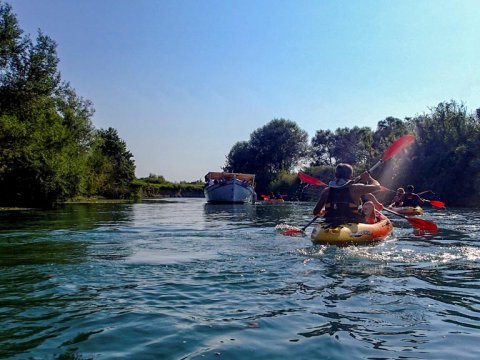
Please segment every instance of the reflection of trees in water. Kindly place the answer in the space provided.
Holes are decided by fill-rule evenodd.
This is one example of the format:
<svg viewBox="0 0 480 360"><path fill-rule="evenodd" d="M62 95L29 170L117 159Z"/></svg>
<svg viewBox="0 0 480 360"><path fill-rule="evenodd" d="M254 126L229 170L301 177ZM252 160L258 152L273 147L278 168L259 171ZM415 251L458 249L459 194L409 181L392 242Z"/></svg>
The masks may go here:
<svg viewBox="0 0 480 360"><path fill-rule="evenodd" d="M215 221L249 221L250 226L274 226L280 222L289 219L294 209L290 204L286 203L279 204L265 203L258 202L254 205L250 204L205 204L204 207L205 220L208 222Z"/></svg>
<svg viewBox="0 0 480 360"><path fill-rule="evenodd" d="M129 243L121 238L123 233L120 225L130 221L131 205L119 204L72 204L49 210L12 211L0 212L0 300L2 310L0 314L0 358L7 358L23 353L27 354L43 344L45 339L58 337L65 332L65 324L79 317L85 317L111 305L107 294L113 291L123 292L129 284L114 284L97 281L92 273L100 270L93 265L97 259L109 260L130 255ZM88 338L89 333L76 333L79 337ZM71 337L72 344L79 340Z"/></svg>
<svg viewBox="0 0 480 360"><path fill-rule="evenodd" d="M94 228L99 224L104 223L126 221L130 220L130 204L69 204L57 207L56 209L46 210L6 211L0 212L0 231L20 229L20 231L31 230L41 231L48 229L49 231L58 229L71 230L82 230Z"/></svg>
<svg viewBox="0 0 480 360"><path fill-rule="evenodd" d="M256 206L249 204L219 204L205 203L204 208L205 219L207 222L214 221L240 221L251 220L255 219L256 215Z"/></svg>
<svg viewBox="0 0 480 360"><path fill-rule="evenodd" d="M111 233L105 232L96 234L87 232L106 224L111 226L130 220L130 205L120 204L73 204L60 207L53 210L37 210L0 212L0 234L3 238L0 242L0 266L55 264L69 264L85 261L86 255L99 256L104 252L106 257L113 252L116 258L126 252L124 248L119 249L110 241L105 241L104 238L111 238ZM88 247L90 243L95 243L95 249L89 253ZM103 251L102 243L106 244Z"/></svg>
<svg viewBox="0 0 480 360"><path fill-rule="evenodd" d="M48 240L40 240L31 235L27 239L23 238L10 240L5 242L3 240L0 244L0 266L33 265L70 264L84 261L87 254L87 244L83 241L71 241L70 239Z"/></svg>

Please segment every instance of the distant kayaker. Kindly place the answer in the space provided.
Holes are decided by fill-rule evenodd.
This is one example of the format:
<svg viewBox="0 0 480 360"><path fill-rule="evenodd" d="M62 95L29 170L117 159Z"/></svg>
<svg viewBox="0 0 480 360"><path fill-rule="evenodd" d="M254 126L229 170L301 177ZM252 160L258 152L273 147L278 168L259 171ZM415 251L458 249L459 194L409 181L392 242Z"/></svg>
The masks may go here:
<svg viewBox="0 0 480 360"><path fill-rule="evenodd" d="M407 207L414 207L422 205L425 203L429 203L429 200L424 199L419 196L418 194L414 193L414 186L412 185L408 185L406 189L406 191L402 198L402 205L400 206Z"/></svg>
<svg viewBox="0 0 480 360"><path fill-rule="evenodd" d="M403 197L405 193L405 190L401 187L397 189L396 193L389 206L390 207L401 207L402 205Z"/></svg>
<svg viewBox="0 0 480 360"><path fill-rule="evenodd" d="M374 209L381 210L383 206L375 197L372 193L381 189L380 183L376 180L367 172L362 173L355 182L353 179L353 169L351 165L345 163L337 164L335 172L335 180L330 182L328 187L323 190L319 199L313 211L314 216L318 216L324 214L325 221L333 226L349 223L374 223L378 220L384 218L382 214ZM362 197L365 199L362 205Z"/></svg>

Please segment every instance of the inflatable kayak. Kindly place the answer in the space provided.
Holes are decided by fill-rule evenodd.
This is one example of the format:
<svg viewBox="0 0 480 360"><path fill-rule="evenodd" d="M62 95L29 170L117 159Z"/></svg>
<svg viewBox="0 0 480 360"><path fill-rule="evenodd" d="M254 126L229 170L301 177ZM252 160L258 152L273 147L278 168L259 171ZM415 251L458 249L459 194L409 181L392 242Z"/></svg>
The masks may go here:
<svg viewBox="0 0 480 360"><path fill-rule="evenodd" d="M403 215L411 216L412 215L422 215L423 213L423 209L419 206L415 206L417 207L394 207L390 208L391 210Z"/></svg>
<svg viewBox="0 0 480 360"><path fill-rule="evenodd" d="M283 203L285 202L284 199L264 199L263 201L266 203Z"/></svg>
<svg viewBox="0 0 480 360"><path fill-rule="evenodd" d="M381 240L390 234L393 228L391 221L387 218L386 218L374 224L356 223L341 225L334 228L331 227L327 224L320 224L315 227L311 235L311 239L314 244L343 246L352 245L362 245L373 244Z"/></svg>

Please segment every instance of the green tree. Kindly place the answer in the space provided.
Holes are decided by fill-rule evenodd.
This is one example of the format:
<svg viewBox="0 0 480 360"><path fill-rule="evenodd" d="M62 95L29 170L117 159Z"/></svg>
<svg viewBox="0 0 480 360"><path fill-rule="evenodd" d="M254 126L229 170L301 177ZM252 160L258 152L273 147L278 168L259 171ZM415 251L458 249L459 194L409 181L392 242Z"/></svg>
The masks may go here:
<svg viewBox="0 0 480 360"><path fill-rule="evenodd" d="M135 166L132 153L127 150L126 144L119 136L117 130L111 127L106 130L100 129L96 135L98 136L93 153L93 157L96 168L99 173L95 174L104 180L102 184L99 184L99 194L111 198L125 198L131 196L131 188L132 182L135 178Z"/></svg>
<svg viewBox="0 0 480 360"><path fill-rule="evenodd" d="M226 164L223 170L229 172L237 172L244 173L255 172L256 170L254 162L255 158L255 150L250 146L250 142L245 141L241 141L234 144L226 157Z"/></svg>
<svg viewBox="0 0 480 360"><path fill-rule="evenodd" d="M334 138L334 145L332 153L336 164L341 163L348 163L352 165L359 166L366 168L372 156L372 132L370 128L366 127L360 128L356 126L352 129L344 128L339 128L335 131Z"/></svg>
<svg viewBox="0 0 480 360"><path fill-rule="evenodd" d="M0 192L0 201L14 205L51 205L59 201L81 194L88 194L93 187L87 174L103 172L88 168L92 163L92 144L94 140L91 118L93 111L91 102L78 96L68 83L62 83L58 67L59 60L56 51L56 42L39 31L35 41L24 35L10 5L0 2Z"/></svg>
<svg viewBox="0 0 480 360"><path fill-rule="evenodd" d="M240 142L235 144L228 155L226 164L224 170L226 171L255 173L259 190L264 191L269 183L283 170L290 171L302 161L304 161L309 152L308 136L306 132L298 127L296 123L290 120L280 119L274 119L264 126L256 130L251 134L248 142Z"/></svg>
<svg viewBox="0 0 480 360"><path fill-rule="evenodd" d="M335 136L333 132L329 130L317 130L315 136L311 139L312 146L313 160L311 166L331 165L335 164L334 163Z"/></svg>
<svg viewBox="0 0 480 360"><path fill-rule="evenodd" d="M2 145L0 149L0 197L3 202L11 204L34 205L51 205L57 201L62 200L75 195L79 190L82 173L82 160L78 153L77 144L73 141L60 116L48 98L43 98L30 105L30 118L20 122L15 115L0 115L0 141Z"/></svg>
<svg viewBox="0 0 480 360"><path fill-rule="evenodd" d="M441 103L431 110L431 113L418 116L411 120L416 130L417 136L415 156L412 160L412 169L410 179L412 183L416 184L417 189L431 189L442 196L444 200L451 204L477 204L480 199L480 189L478 179L480 175L480 164L477 150L480 144L480 128L474 115L468 114L466 107L453 101Z"/></svg>

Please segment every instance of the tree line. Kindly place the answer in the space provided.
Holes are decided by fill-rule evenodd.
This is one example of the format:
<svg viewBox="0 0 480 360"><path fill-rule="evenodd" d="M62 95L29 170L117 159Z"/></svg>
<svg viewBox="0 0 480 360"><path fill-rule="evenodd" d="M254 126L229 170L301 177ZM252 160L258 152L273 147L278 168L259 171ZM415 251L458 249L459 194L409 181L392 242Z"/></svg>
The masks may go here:
<svg viewBox="0 0 480 360"><path fill-rule="evenodd" d="M56 52L56 42L39 30L35 40L24 34L10 5L0 2L0 204L7 205L49 206L57 202L77 196L103 196L111 198L123 198L131 196L135 167L132 155L114 128L95 129L91 121L94 111L91 101L79 97L68 82L62 80L58 67L59 59Z"/></svg>
<svg viewBox="0 0 480 360"><path fill-rule="evenodd" d="M302 200L303 192L298 193L302 185L296 176L297 170L303 170L327 183L333 178L335 166L339 163L349 163L359 172L366 170L379 160L388 147L401 136L407 134L414 134L417 140L398 156L382 165L374 174L384 186L394 189L413 183L417 191L427 191L427 196L440 198L452 206L465 206L474 207L480 205L480 108L470 114L464 105L451 100L439 104L424 114L402 119L391 117L379 121L375 130L368 127L338 128L334 131L330 130L317 130L310 142L307 133L293 121L284 119L275 119L252 133L249 140L236 142L226 157L225 171L257 173L257 193L278 192L288 194L288 198ZM318 191L311 191L309 200L318 195ZM387 192L378 195L385 198L392 194Z"/></svg>

